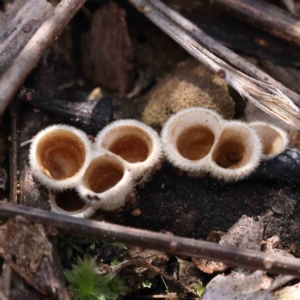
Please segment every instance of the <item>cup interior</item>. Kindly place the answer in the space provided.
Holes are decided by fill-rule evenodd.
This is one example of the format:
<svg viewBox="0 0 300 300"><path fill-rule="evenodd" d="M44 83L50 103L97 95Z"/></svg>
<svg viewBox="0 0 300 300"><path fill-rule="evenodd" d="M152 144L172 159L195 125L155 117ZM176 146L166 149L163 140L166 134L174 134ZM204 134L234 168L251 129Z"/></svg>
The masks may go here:
<svg viewBox="0 0 300 300"><path fill-rule="evenodd" d="M86 158L86 151L84 143L81 138L71 131L58 129L50 132L41 137L37 144L36 153L37 160L41 170L47 176L56 180L63 180L71 177L78 173L83 166Z"/></svg>
<svg viewBox="0 0 300 300"><path fill-rule="evenodd" d="M122 164L119 160L112 156L104 155L105 156L98 157L92 160L92 161L87 169L83 178L83 183L85 187L95 193L102 193L114 187L122 179L125 172L124 166Z"/></svg>
<svg viewBox="0 0 300 300"><path fill-rule="evenodd" d="M106 149L115 154L121 157L125 160L130 163L135 163L144 162L149 156L152 150L153 146L152 139L146 131L140 128L133 126L120 126L114 128L107 133L104 137L101 142L101 146Z"/></svg>

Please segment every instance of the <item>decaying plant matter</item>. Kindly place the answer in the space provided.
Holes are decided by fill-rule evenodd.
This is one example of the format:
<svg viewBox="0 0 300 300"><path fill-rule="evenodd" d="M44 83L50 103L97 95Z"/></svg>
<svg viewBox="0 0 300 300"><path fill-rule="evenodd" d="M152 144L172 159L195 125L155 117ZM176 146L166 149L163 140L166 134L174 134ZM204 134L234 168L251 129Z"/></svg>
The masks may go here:
<svg viewBox="0 0 300 300"><path fill-rule="evenodd" d="M192 55L207 66L214 71L219 73L222 77L244 97L252 102L261 109L270 114L282 120L290 125L300 129L299 114L299 96L292 92L288 92L279 84L273 85L251 77L234 68L198 43L197 35L203 35L200 29L195 27L191 22L187 20L158 0L128 0L147 16L151 20L176 41Z"/></svg>

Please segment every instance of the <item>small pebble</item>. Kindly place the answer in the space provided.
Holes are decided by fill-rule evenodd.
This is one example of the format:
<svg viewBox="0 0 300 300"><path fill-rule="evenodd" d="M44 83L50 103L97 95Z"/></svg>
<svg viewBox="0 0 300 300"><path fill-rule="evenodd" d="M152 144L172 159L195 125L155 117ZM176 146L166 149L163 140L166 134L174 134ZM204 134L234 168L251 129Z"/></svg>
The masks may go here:
<svg viewBox="0 0 300 300"><path fill-rule="evenodd" d="M140 216L141 214L141 210L137 208L138 209L133 210L131 213L131 215L136 216Z"/></svg>

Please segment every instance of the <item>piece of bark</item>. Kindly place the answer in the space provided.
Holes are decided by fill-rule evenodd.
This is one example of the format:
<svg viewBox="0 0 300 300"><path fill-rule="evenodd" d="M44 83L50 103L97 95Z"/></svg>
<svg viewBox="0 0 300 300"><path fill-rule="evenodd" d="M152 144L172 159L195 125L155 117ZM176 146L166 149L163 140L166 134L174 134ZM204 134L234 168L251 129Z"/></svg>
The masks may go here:
<svg viewBox="0 0 300 300"><path fill-rule="evenodd" d="M229 266L221 262L213 261L210 260L193 258L192 261L197 268L203 272L209 274L211 274L223 272L227 269L229 268Z"/></svg>
<svg viewBox="0 0 300 300"><path fill-rule="evenodd" d="M45 111L57 117L60 117L69 123L72 123L92 134L96 134L105 126L112 121L113 114L112 99L109 97L102 97L101 99L81 102L70 101L47 97L40 93L32 89L22 88L19 92L18 99L35 107L41 108Z"/></svg>
<svg viewBox="0 0 300 300"><path fill-rule="evenodd" d="M63 281L59 280L58 275L56 260L53 260L52 247L46 236L43 226L38 224L32 224L23 217L19 216L10 220L0 227L0 255L4 260L7 263L31 285L44 295L50 295L62 300L69 299L66 288L65 289Z"/></svg>
<svg viewBox="0 0 300 300"><path fill-rule="evenodd" d="M52 12L54 7L46 0L14 0L11 6L5 13L0 23L0 75L2 75L36 31L39 27Z"/></svg>
<svg viewBox="0 0 300 300"><path fill-rule="evenodd" d="M93 82L101 85L107 88L118 92L122 94L128 93L133 87L134 72L133 65L133 50L128 32L126 21L126 12L115 3L109 3L96 10L92 18L91 24L90 47L90 54L88 48L83 54L88 60L90 56L89 66L93 68ZM83 48L87 48L85 44Z"/></svg>

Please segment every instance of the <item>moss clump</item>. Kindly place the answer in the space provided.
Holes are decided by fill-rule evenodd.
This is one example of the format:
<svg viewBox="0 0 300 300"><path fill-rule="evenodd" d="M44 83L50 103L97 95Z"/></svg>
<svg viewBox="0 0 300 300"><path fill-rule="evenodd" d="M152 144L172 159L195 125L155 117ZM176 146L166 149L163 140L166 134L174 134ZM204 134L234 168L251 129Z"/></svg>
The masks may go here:
<svg viewBox="0 0 300 300"><path fill-rule="evenodd" d="M96 267L95 259L85 257L84 259L78 258L76 265L72 265L72 270L66 270L64 273L67 279L70 284L69 288L74 294L74 299L79 300L115 300L119 298L122 294L128 292L128 289L118 275L114 274L110 274L100 275L96 273Z"/></svg>
<svg viewBox="0 0 300 300"><path fill-rule="evenodd" d="M190 59L178 65L176 69L167 76L164 80L159 83L148 93L147 98L148 102L143 113L142 120L147 124L158 129L162 126L170 116L185 108L199 106L214 110L226 119L231 119L234 114L235 106L233 101L229 95L227 83L217 75L194 59Z"/></svg>

